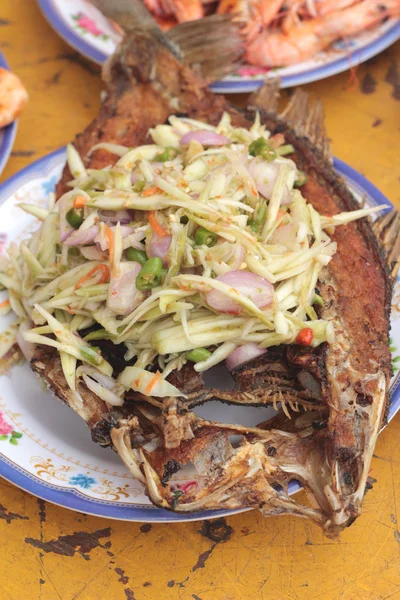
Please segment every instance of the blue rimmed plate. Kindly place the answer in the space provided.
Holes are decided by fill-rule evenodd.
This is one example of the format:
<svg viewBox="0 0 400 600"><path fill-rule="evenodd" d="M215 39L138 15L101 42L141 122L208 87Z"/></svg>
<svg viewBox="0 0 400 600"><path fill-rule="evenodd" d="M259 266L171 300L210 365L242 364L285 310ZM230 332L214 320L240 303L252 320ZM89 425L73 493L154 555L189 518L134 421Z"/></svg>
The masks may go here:
<svg viewBox="0 0 400 600"><path fill-rule="evenodd" d="M254 67L242 67L239 72L211 85L213 92L232 93L251 92L264 83L266 79L279 75L282 87L295 86L323 79L354 67L381 52L400 38L400 21L392 19L355 37L336 43L328 50L321 52L311 59L286 68L270 70ZM58 34L71 46L81 54L99 64L103 63L112 53L120 38L107 19L87 0L37 0L45 17Z"/></svg>
<svg viewBox="0 0 400 600"><path fill-rule="evenodd" d="M99 516L130 521L161 522L196 520L235 513L241 511L205 511L189 515L176 514L153 507L143 492L142 486L132 478L116 454L109 449L104 449L92 442L86 426L74 412L45 392L27 364L12 369L9 376L0 378L0 475L21 488L39 497L64 507ZM45 206L47 194L53 190L65 164L65 150L61 149L30 165L4 183L0 191L0 223L7 223L7 228L0 232L0 255L9 241L19 242L37 228L37 221L15 205L22 201ZM271 408L231 407L215 402L199 409L198 413L210 419L252 426L274 414ZM391 204L371 183L342 161L335 159L335 168L346 180L356 197L370 205ZM400 350L400 282L397 282L393 301L392 320L392 351L395 371ZM400 407L399 377L393 376L391 391L392 401L388 417L392 419ZM179 483L189 485L195 475L189 471L181 477ZM8 317L0 319L0 332L8 325ZM300 488L298 484L292 482L289 489L292 494Z"/></svg>
<svg viewBox="0 0 400 600"><path fill-rule="evenodd" d="M17 122L15 121L6 127L0 129L0 176L6 164L12 149L17 129ZM10 69L4 57L0 51L0 67L7 69Z"/></svg>

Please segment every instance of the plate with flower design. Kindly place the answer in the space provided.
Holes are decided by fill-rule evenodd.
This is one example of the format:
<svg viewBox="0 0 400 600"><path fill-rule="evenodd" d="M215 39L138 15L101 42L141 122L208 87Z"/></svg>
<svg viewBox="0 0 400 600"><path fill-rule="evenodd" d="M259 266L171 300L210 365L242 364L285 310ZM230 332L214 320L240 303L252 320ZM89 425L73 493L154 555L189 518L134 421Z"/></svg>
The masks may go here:
<svg viewBox="0 0 400 600"><path fill-rule="evenodd" d="M259 87L269 78L279 76L283 87L295 86L319 80L352 68L381 52L400 38L400 20L391 19L359 35L335 43L327 50L319 53L309 60L287 67L272 70L254 66L243 66L235 73L215 83L211 87L214 92L229 93L251 92ZM81 54L101 65L113 52L121 38L110 22L87 0L37 0L45 17L56 32L71 46Z"/></svg>
<svg viewBox="0 0 400 600"><path fill-rule="evenodd" d="M47 392L25 363L13 368L9 374L0 378L0 475L21 488L41 498L65 507L94 515L130 521L163 522L195 520L228 514L239 511L204 511L190 515L172 513L152 506L139 482L135 481L112 450L102 448L94 443L86 426L75 413ZM47 195L54 190L65 163L65 149L60 149L30 165L9 179L0 189L0 223L7 223L7 229L0 232L0 256L11 241L20 242L37 228L37 221L16 206L20 201L45 206ZM198 415L215 420L240 423L251 426L263 421L274 413L270 407L228 407L216 402L199 408ZM391 349L393 357L394 374L391 385L391 405L388 416L389 421L400 408L399 370L400 358L400 281L397 281L393 300ZM365 178L340 160L335 159L335 169L345 179L357 198L369 205L386 204L390 206L390 202ZM191 485L197 485L190 470L176 482L177 489L187 490ZM13 317L0 317L0 331L4 331ZM299 485L292 481L289 490L293 493L299 489Z"/></svg>

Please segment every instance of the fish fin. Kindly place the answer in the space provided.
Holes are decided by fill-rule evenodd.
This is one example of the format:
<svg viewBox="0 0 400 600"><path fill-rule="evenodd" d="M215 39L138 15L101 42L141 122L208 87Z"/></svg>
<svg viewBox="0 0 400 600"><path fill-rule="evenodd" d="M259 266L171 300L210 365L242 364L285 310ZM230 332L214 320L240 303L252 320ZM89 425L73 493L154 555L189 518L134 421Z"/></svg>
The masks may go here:
<svg viewBox="0 0 400 600"><path fill-rule="evenodd" d="M133 37L144 34L157 41L166 48L179 60L189 65L202 79L213 81L237 70L244 54L244 40L240 33L242 24L233 19L230 15L211 15L199 20L186 22L173 27L168 33L164 33L141 0L92 0L97 8L107 17L118 23L129 37Z"/></svg>
<svg viewBox="0 0 400 600"><path fill-rule="evenodd" d="M386 255L389 268L393 279L396 278L399 270L400 262L400 214L395 208L379 217L373 222L372 227L377 238Z"/></svg>
<svg viewBox="0 0 400 600"><path fill-rule="evenodd" d="M168 31L167 37L182 52L184 62L189 65L204 79L215 80L234 72L240 67L245 50L243 37L240 32L241 24L232 19L231 15L210 15L199 20L182 23Z"/></svg>
<svg viewBox="0 0 400 600"><path fill-rule="evenodd" d="M255 110L260 109L270 114L277 114L278 106L280 95L279 91L281 82L279 78L269 80L252 94L249 99L247 104L247 108Z"/></svg>
<svg viewBox="0 0 400 600"><path fill-rule="evenodd" d="M332 161L332 157L326 131L324 114L322 102L318 99L313 103L309 94L300 89L296 89L289 103L280 115L280 118L290 123L293 127L297 135L308 138L322 153L325 160Z"/></svg>
<svg viewBox="0 0 400 600"><path fill-rule="evenodd" d="M92 2L101 12L106 17L116 22L129 36L135 36L139 30L142 36L145 33L170 51L178 60L182 60L183 56L179 48L171 41L166 36L162 31L153 17L141 0L92 0Z"/></svg>
<svg viewBox="0 0 400 600"><path fill-rule="evenodd" d="M268 387L268 382L264 387L260 387L249 391L237 390L227 391L211 388L205 388L201 391L197 391L188 395L188 407L192 409L209 401L220 401L231 405L246 406L273 406L277 403L284 405L288 404L291 409L296 413L301 406L306 411L310 411L324 408L324 404L316 399L311 398L309 394L305 391L299 391L294 388L290 389L289 384L283 385L281 390L278 383Z"/></svg>

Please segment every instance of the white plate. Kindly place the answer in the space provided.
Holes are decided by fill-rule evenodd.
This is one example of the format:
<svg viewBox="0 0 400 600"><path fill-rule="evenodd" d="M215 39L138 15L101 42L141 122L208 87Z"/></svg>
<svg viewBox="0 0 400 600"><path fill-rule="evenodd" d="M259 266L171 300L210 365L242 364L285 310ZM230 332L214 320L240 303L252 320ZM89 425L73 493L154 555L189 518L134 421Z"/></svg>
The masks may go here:
<svg viewBox="0 0 400 600"><path fill-rule="evenodd" d="M329 49L319 53L311 59L289 67L270 70L254 67L243 67L238 73L214 84L210 87L214 92L235 93L253 91L272 76L280 75L282 87L289 87L319 80L352 68L381 52L400 38L400 22L396 19L390 19L385 23L352 38L337 42ZM37 0L44 15L51 25L63 39L80 53L98 64L102 64L113 52L120 38L106 18L87 0Z"/></svg>
<svg viewBox="0 0 400 600"><path fill-rule="evenodd" d="M176 514L153 507L145 496L141 484L134 480L112 449L103 449L91 441L90 433L82 420L73 411L46 392L27 364L12 370L9 376L0 378L0 475L35 495L62 506L95 515L132 521L157 522L195 520L228 514L241 511L205 511L189 515ZM19 242L37 228L37 221L15 206L21 201L45 206L47 193L52 192L61 174L65 161L65 151L62 149L37 161L9 179L0 190L0 255L12 240ZM198 414L219 421L255 425L275 413L272 408L236 407L214 402L198 409ZM335 167L346 179L356 196L371 205L390 203L372 184L344 163L336 159ZM400 346L400 284L397 283L393 301L392 328L394 368L400 358L396 349ZM392 403L389 413L389 421L400 407L400 390L396 377L392 382ZM0 318L0 331L4 330L11 318ZM299 485L292 481L289 487L291 494L299 489ZM194 478L190 472L180 479L186 483Z"/></svg>

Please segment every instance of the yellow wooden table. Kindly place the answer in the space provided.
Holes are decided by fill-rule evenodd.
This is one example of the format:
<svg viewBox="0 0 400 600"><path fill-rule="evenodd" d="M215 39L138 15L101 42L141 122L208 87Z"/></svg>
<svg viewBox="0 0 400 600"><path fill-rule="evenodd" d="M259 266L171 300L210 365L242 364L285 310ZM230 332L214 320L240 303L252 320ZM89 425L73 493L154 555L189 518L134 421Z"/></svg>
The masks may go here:
<svg viewBox="0 0 400 600"><path fill-rule="evenodd" d="M212 522L142 525L91 517L45 503L0 479L0 600L87 600L91 599L154 600L158 599L207 600L268 599L279 600L379 600L400 598L400 416L380 435L370 474L376 481L366 497L363 516L336 541L327 540L314 525L299 519L287 517L264 519L255 511ZM3 180L26 165L71 140L95 115L98 109L101 84L97 67L83 59L54 34L41 15L34 0L2 0L0 10L0 46L15 71L24 81L30 93L30 102L21 119L13 153L3 175ZM357 70L357 84L345 73L305 87L323 99L327 115L327 125L334 153L364 174L400 207L399 161L400 147L400 79L396 66L400 61L399 43Z"/></svg>

